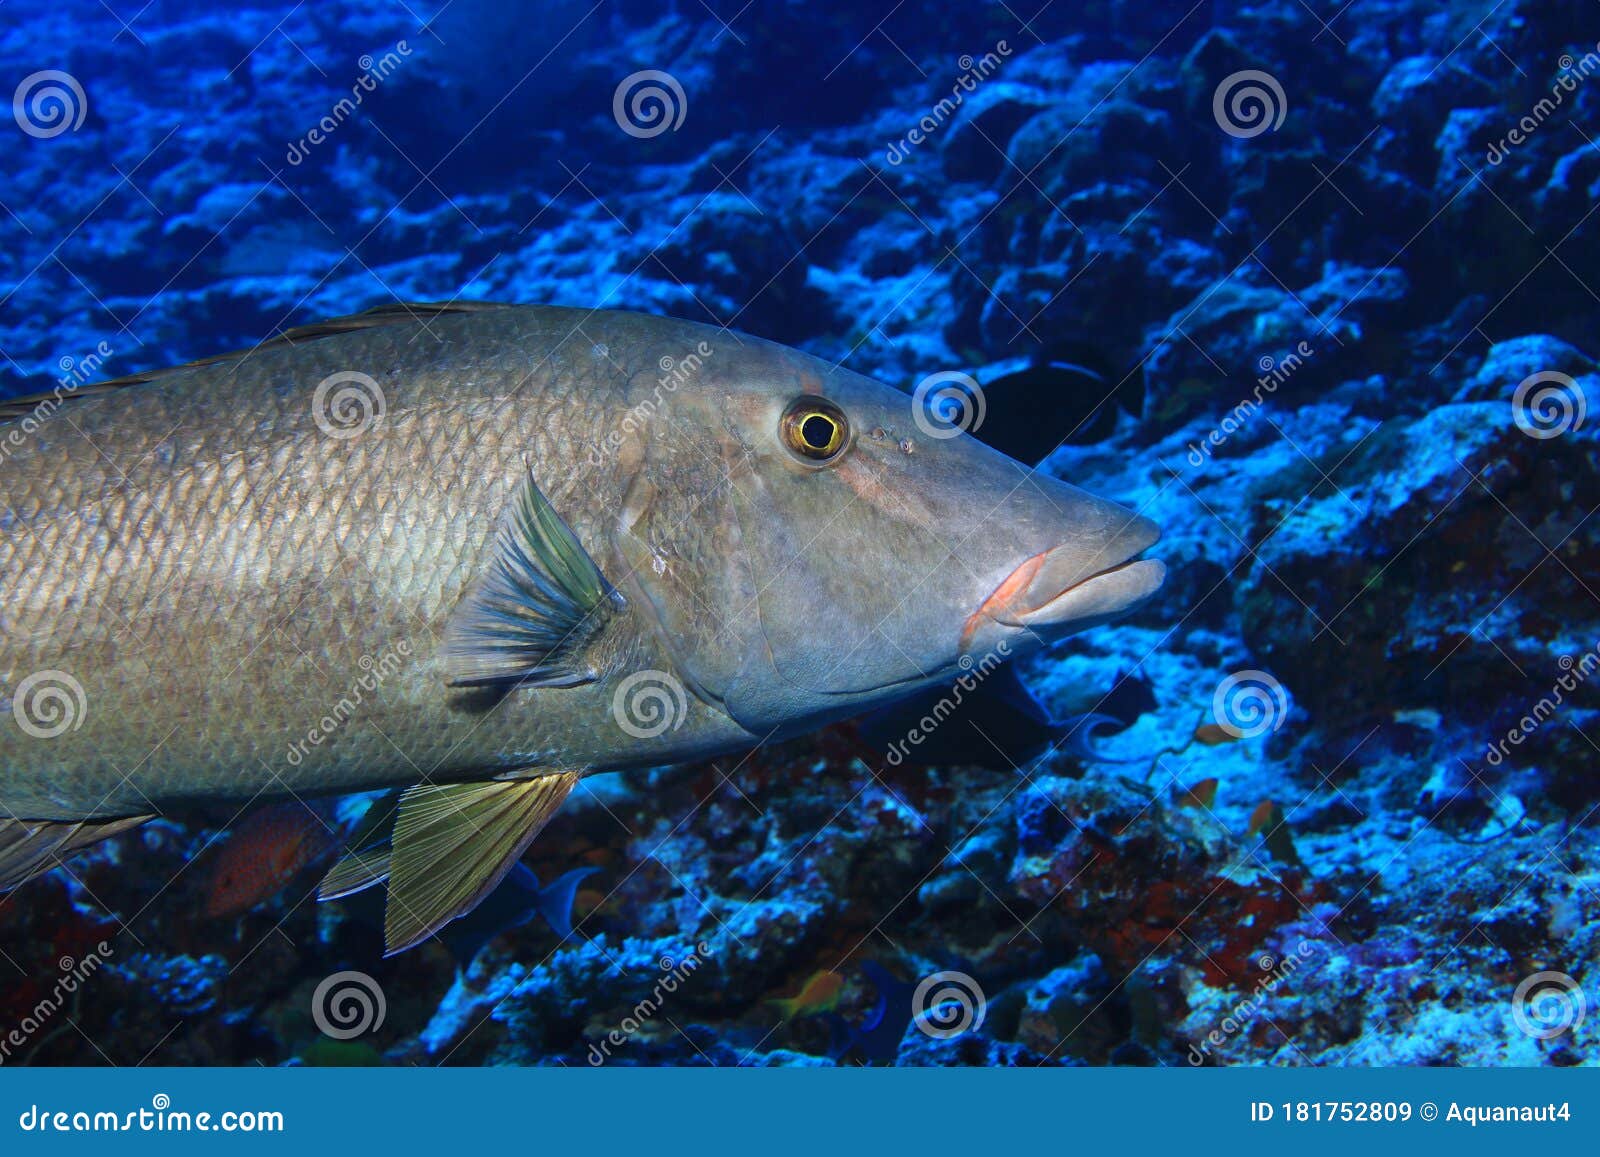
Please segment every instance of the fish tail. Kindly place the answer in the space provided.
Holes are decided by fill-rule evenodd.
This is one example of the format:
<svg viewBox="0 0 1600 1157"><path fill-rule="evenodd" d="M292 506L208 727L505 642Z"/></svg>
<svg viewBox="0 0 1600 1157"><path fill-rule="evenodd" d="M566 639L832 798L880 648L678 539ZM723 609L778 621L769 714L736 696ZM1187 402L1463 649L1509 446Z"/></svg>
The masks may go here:
<svg viewBox="0 0 1600 1157"><path fill-rule="evenodd" d="M582 881L599 870L593 866L570 870L537 892L536 907L543 919L563 941L573 935L572 912L577 890Z"/></svg>

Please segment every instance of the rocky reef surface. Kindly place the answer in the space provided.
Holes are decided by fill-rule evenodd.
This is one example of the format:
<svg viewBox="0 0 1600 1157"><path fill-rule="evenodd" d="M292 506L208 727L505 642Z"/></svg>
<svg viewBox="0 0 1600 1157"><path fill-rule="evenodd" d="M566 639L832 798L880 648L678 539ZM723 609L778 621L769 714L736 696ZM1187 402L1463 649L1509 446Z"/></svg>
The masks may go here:
<svg viewBox="0 0 1600 1157"><path fill-rule="evenodd" d="M0 394L43 390L240 347L287 326L391 301L472 298L660 311L785 341L907 389L936 371L971 374L995 420L1022 412L1070 437L1044 467L1161 522L1169 585L1137 615L1028 662L1024 677L1057 717L1101 711L1124 675L1146 696L1112 734L1080 732L1025 767L885 763L850 725L715 764L592 780L526 857L540 881L586 866L565 940L543 918L508 923L473 956L437 942L385 961L374 910L312 900L317 854L280 854L285 835L257 828L271 886L241 911L217 899L231 813L153 824L0 901L0 1033L19 1027L4 1063L229 1064L1583 1064L1600 1059L1600 690L1600 367L1600 6L1578 0L1183 4L940 5L452 3L434 23L392 2L195 4L156 0L126 22L103 4L10 0L0 20L0 80L18 89L0 192ZM615 103L623 77L666 73L666 125Z"/></svg>

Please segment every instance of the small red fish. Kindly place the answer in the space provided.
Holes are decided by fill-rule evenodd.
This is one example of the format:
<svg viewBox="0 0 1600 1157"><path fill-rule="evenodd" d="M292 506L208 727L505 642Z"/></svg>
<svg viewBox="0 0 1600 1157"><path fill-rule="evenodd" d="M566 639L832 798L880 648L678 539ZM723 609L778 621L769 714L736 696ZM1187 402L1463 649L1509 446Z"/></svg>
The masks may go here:
<svg viewBox="0 0 1600 1157"><path fill-rule="evenodd" d="M1264 835L1264 846L1275 858L1284 863L1299 866L1302 862L1293 841L1287 819L1280 807L1273 800L1263 800L1252 812L1246 834L1253 837L1259 833Z"/></svg>
<svg viewBox="0 0 1600 1157"><path fill-rule="evenodd" d="M1230 731L1215 723L1205 723L1197 727L1193 736L1194 740L1206 746L1217 746L1237 741L1241 737L1234 732Z"/></svg>
<svg viewBox="0 0 1600 1157"><path fill-rule="evenodd" d="M1272 826L1279 821L1277 814L1277 805L1269 799L1260 802L1252 812L1248 822L1247 834L1252 836Z"/></svg>
<svg viewBox="0 0 1600 1157"><path fill-rule="evenodd" d="M1215 777L1208 777L1192 785L1176 790L1177 801L1180 806L1210 810L1214 805L1218 794L1219 780Z"/></svg>
<svg viewBox="0 0 1600 1157"><path fill-rule="evenodd" d="M297 801L257 811L235 829L213 863L206 892L204 915L216 919L250 910L278 893L305 869L325 856L335 847L337 831L318 814Z"/></svg>

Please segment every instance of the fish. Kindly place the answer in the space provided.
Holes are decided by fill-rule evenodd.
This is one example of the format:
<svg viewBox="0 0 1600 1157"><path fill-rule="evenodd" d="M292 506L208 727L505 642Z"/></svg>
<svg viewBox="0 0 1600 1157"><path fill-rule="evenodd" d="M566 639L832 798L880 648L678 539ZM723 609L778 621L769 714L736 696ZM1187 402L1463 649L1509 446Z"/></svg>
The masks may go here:
<svg viewBox="0 0 1600 1157"><path fill-rule="evenodd" d="M380 858L347 841L337 891L361 880L385 885L384 951L390 956L431 938L493 891L585 776L745 752L944 684L982 656L1025 654L1147 604L1166 578L1153 520L1009 458L957 428L924 427L905 392L790 348L713 326L636 313L462 302L394 305L289 331L250 350L0 405L0 817L0 891L14 887L95 841L201 804L398 791L391 848Z"/></svg>
<svg viewBox="0 0 1600 1157"><path fill-rule="evenodd" d="M1208 811L1214 808L1219 788L1219 779L1215 777L1208 777L1193 784L1181 788L1174 784L1173 792L1174 798L1179 806Z"/></svg>
<svg viewBox="0 0 1600 1157"><path fill-rule="evenodd" d="M286 888L293 880L336 847L338 834L325 818L315 810L297 801L274 805L254 813L236 828L215 858L208 874L203 913L207 918L220 918L251 910Z"/></svg>
<svg viewBox="0 0 1600 1157"><path fill-rule="evenodd" d="M1264 848L1277 860L1282 863L1298 867L1302 864L1283 810L1275 801L1268 799L1261 801L1252 811L1247 827L1247 836L1262 835Z"/></svg>
<svg viewBox="0 0 1600 1157"><path fill-rule="evenodd" d="M896 1060L907 1030L915 1018L915 986L901 981L875 960L864 960L860 970L875 992L874 1003L860 1023L853 1023L835 1011L825 1014L832 1039L828 1054L838 1063L854 1051L866 1062L891 1063Z"/></svg>
<svg viewBox="0 0 1600 1157"><path fill-rule="evenodd" d="M1062 445L1089 445L1106 440L1114 431L1120 410L1139 418L1142 413L1144 398L1142 373L1116 374L1096 351L1077 345L1053 344L1035 351L1028 366L981 383L984 419L972 430L975 436L1009 456L1031 463L1041 462Z"/></svg>
<svg viewBox="0 0 1600 1157"><path fill-rule="evenodd" d="M938 766L969 765L1004 771L1024 767L1066 736L1069 729L1054 718L1021 679L1013 663L1007 661L982 678L968 676L962 681L933 688L863 716L855 728L860 739L874 755L888 765Z"/></svg>
<svg viewBox="0 0 1600 1157"><path fill-rule="evenodd" d="M594 867L570 869L543 887L534 872L520 862L515 864L496 888L474 909L444 927L439 935L464 970L491 940L502 934L525 924L538 914L563 942L574 935L572 913L580 883L600 870Z"/></svg>
<svg viewBox="0 0 1600 1157"><path fill-rule="evenodd" d="M1083 760L1098 762L1138 762L1106 757L1092 742L1097 736L1121 733L1156 705L1149 681L1119 672L1112 689L1100 698L1095 711L1057 718L1042 704L1021 677L1014 662L1007 661L988 672L967 672L953 684L935 688L863 716L856 726L857 737L876 755L892 767L907 763L918 766L972 765L1000 771L1021 769L1050 750L1059 748Z"/></svg>
<svg viewBox="0 0 1600 1157"><path fill-rule="evenodd" d="M1193 740L1205 746L1220 746L1235 742L1241 738L1241 734L1236 730L1229 730L1214 722L1207 722L1197 726L1193 734Z"/></svg>
<svg viewBox="0 0 1600 1157"><path fill-rule="evenodd" d="M837 1008L844 985L844 975L831 970L819 970L806 980L798 993L791 997L772 999L767 1002L779 1011L784 1020L791 1020L803 1016L810 1016L832 1011Z"/></svg>

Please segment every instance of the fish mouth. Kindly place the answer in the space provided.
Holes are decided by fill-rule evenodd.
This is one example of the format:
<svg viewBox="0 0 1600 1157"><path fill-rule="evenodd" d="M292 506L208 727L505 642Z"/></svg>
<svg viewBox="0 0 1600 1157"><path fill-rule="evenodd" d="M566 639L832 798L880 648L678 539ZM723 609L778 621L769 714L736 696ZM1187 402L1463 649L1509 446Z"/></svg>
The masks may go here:
<svg viewBox="0 0 1600 1157"><path fill-rule="evenodd" d="M1014 569L995 589L966 622L961 637L962 652L970 652L986 626L1030 630L1053 639L1121 617L1154 595L1164 583L1167 568L1162 561L1138 557L1161 537L1159 529L1151 520L1135 516L1107 544L1088 549L1083 542L1067 543L1028 558Z"/></svg>

